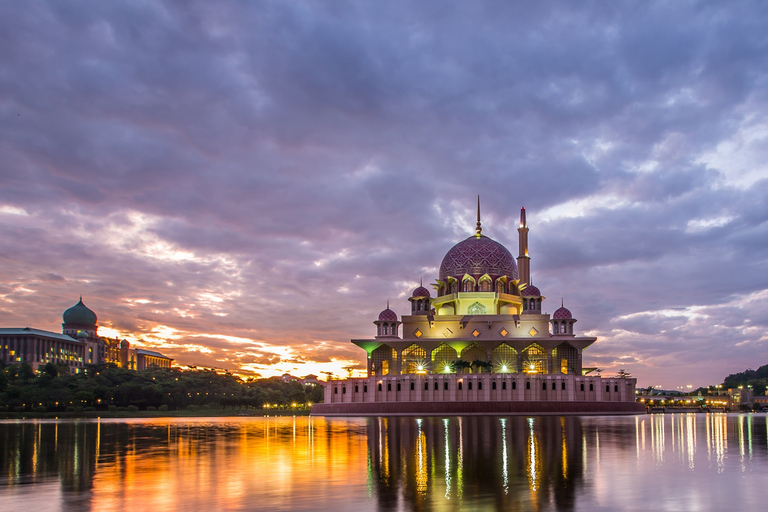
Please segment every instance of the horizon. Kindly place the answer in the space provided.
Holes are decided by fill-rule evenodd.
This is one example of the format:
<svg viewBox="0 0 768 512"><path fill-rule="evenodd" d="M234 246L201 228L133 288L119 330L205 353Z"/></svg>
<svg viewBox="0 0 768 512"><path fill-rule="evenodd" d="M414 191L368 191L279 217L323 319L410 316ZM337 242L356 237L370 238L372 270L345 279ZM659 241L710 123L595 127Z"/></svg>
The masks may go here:
<svg viewBox="0 0 768 512"><path fill-rule="evenodd" d="M611 375L623 368L638 379L638 387L695 388L722 383L725 376L767 364L768 328L768 104L765 30L768 6L756 1L670 5L664 2L573 5L569 2L524 6L490 2L446 7L440 2L371 4L187 3L41 2L10 4L0 24L5 43L0 48L0 327L30 327L60 333L61 314L80 297L99 317L99 333L164 353L178 364L216 367L247 375L346 375L348 367L365 368L365 353L349 340L374 336L374 322L389 300L398 317L409 311L407 299L421 281L429 288L448 249L475 232L475 196L482 196L483 232L516 255L518 214L524 205L530 230L531 280L547 298L542 310L551 314L563 301L577 319L576 334L599 338L584 354L584 365Z"/></svg>

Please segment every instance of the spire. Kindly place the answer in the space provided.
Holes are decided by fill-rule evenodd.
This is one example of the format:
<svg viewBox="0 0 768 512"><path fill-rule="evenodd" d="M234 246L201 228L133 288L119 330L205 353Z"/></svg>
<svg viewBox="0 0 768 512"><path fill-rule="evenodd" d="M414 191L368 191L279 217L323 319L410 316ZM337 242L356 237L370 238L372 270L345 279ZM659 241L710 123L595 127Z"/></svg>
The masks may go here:
<svg viewBox="0 0 768 512"><path fill-rule="evenodd" d="M420 278L420 286L423 286L423 278L424 277Z"/></svg>
<svg viewBox="0 0 768 512"><path fill-rule="evenodd" d="M520 218L520 228L527 228L527 223L526 216L525 207L521 207Z"/></svg>
<svg viewBox="0 0 768 512"><path fill-rule="evenodd" d="M564 307L564 298L561 297L561 307Z"/></svg>
<svg viewBox="0 0 768 512"><path fill-rule="evenodd" d="M386 309L389 309L390 307L390 303L388 298L387 303Z"/></svg>
<svg viewBox="0 0 768 512"><path fill-rule="evenodd" d="M481 225L480 206L480 198L478 194L477 205L477 219L476 232L476 236L481 236L482 229Z"/></svg>

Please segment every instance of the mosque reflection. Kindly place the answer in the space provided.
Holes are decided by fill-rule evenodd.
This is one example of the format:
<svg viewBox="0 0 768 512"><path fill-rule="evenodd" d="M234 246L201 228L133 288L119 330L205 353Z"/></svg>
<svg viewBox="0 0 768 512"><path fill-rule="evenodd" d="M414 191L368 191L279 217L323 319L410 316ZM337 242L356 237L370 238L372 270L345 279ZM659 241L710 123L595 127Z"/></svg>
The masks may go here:
<svg viewBox="0 0 768 512"><path fill-rule="evenodd" d="M652 482L682 468L702 479L711 473L733 475L763 474L768 465L768 419L765 415L671 414L630 417L504 417L259 418L204 420L0 421L0 510L28 506L37 509L44 503L55 503L53 510L323 510L570 510L588 508L607 488L636 487L638 476ZM621 477L615 468L632 468Z"/></svg>
<svg viewBox="0 0 768 512"><path fill-rule="evenodd" d="M494 509L538 509L537 505L555 503L558 509L566 510L572 507L576 492L582 481L584 431L581 418L575 417L456 417L452 418L379 418L371 420L368 437L373 463L372 469L380 511L401 509L400 498L409 503L413 510L432 510L442 508L462 508L470 503L477 505L479 499Z"/></svg>

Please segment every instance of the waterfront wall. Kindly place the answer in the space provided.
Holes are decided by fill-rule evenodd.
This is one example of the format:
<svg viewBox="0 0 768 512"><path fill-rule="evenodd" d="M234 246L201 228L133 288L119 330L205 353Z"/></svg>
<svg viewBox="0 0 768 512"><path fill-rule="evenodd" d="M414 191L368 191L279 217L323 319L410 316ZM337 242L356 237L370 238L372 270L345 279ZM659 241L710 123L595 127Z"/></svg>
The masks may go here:
<svg viewBox="0 0 768 512"><path fill-rule="evenodd" d="M313 405L311 415L318 416L418 416L441 415L597 415L642 414L646 412L645 405L632 402L588 402L566 401L531 402L500 402L466 402L382 403L322 403Z"/></svg>
<svg viewBox="0 0 768 512"><path fill-rule="evenodd" d="M635 402L636 378L608 378L563 374L520 374L486 373L482 374L411 374L337 380L330 380L325 383L325 403L374 403L485 402L528 401L573 402Z"/></svg>

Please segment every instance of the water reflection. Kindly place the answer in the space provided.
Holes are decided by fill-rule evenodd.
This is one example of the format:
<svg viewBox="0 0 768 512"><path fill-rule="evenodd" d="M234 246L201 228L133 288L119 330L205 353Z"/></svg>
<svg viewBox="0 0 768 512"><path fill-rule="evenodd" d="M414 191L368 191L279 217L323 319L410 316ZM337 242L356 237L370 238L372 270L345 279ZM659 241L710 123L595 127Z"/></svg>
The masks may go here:
<svg viewBox="0 0 768 512"><path fill-rule="evenodd" d="M768 469L768 432L765 415L686 414L624 417L459 417L326 419L322 418L271 418L0 422L0 511L29 507L39 510L323 510L566 510L675 508L681 510L719 510L738 504L759 506L762 477Z"/></svg>

